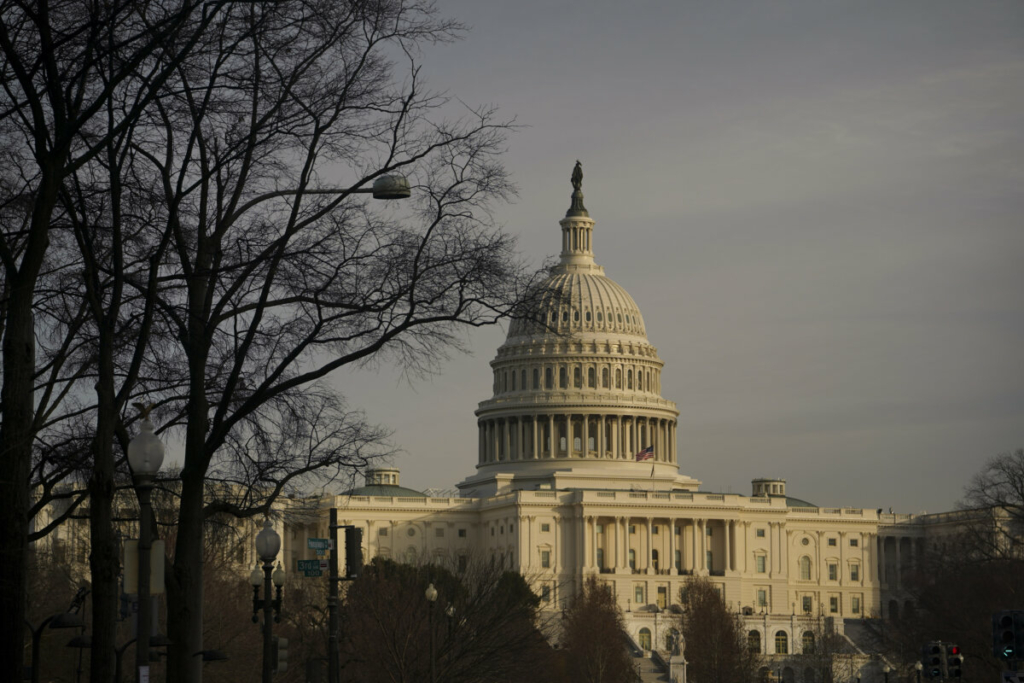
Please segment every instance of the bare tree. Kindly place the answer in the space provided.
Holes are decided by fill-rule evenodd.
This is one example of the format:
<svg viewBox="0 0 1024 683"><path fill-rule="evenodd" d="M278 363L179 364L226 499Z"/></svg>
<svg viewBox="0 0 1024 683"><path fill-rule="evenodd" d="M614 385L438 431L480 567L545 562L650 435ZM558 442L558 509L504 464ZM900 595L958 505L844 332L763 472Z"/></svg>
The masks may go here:
<svg viewBox="0 0 1024 683"><path fill-rule="evenodd" d="M550 649L535 624L539 600L520 575L490 564L470 562L462 572L440 565L412 566L377 557L350 586L341 611L342 631L341 647L342 669L347 680L388 683L423 681L429 679L431 628L437 679L456 683L545 681ZM432 582L439 594L433 606L425 599L425 588Z"/></svg>
<svg viewBox="0 0 1024 683"><path fill-rule="evenodd" d="M0 4L0 125L5 171L0 190L2 284L3 384L0 394L0 449L9 474L0 481L0 525L7 531L0 552L0 637L18 655L4 659L4 670L13 678L20 672L23 635L26 542L29 527L30 481L35 439L46 423L49 406L39 402L36 339L41 332L38 325L39 280L55 262L47 259L57 239L53 239L60 193L68 176L103 154L111 137L122 134L152 102L182 55L187 53L215 13L199 15L200 0L162 3L8 0ZM98 524L109 526L108 514L113 468L109 455L94 461L89 487L95 496ZM98 647L92 665L93 677L109 678L113 668L112 630L105 628L95 634ZM93 432L93 451L109 452L114 425L105 420ZM113 560L108 534L100 533L95 552L106 566ZM110 600L97 600L98 621L110 622ZM129 106L115 111L107 107L112 97L120 92ZM99 386L99 396L109 398L108 386ZM103 120L108 125L95 128L93 124ZM83 308L71 306L81 316Z"/></svg>
<svg viewBox="0 0 1024 683"><path fill-rule="evenodd" d="M565 672L568 680L578 683L630 683L636 678L627 648L622 614L609 587L598 583L595 577L590 577L563 616L561 644L565 660Z"/></svg>
<svg viewBox="0 0 1024 683"><path fill-rule="evenodd" d="M729 611L716 586L707 577L692 577L681 591L681 602L684 612L681 618L681 631L686 645L687 661L687 676L701 683L724 683L753 680L760 665L758 655L749 649L740 616Z"/></svg>

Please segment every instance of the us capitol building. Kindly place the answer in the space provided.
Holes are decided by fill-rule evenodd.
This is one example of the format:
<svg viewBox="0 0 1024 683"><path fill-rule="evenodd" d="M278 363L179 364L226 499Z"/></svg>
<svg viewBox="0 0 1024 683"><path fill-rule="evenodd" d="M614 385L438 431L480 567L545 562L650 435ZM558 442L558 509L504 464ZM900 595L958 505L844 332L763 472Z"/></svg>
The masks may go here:
<svg viewBox="0 0 1024 683"><path fill-rule="evenodd" d="M379 468L367 472L365 485L328 500L324 507L337 506L341 522L363 528L364 558L379 556L413 564L438 559L460 564L482 557L520 572L532 582L545 610L559 611L592 575L611 587L623 611L628 633L637 649L668 652L681 590L689 576L709 576L729 607L743 616L750 644L777 661L801 653L821 622L851 634L866 619L891 617L913 608L900 583L930 538L948 533L955 524L947 515L911 516L870 509L821 507L788 496L784 479L753 478L750 495L701 492L699 481L679 472L676 405L660 394L663 362L647 337L643 316L635 300L595 261L594 222L583 203L582 172L577 163L570 209L561 220L561 258L540 287L534 316L513 322L492 363L493 395L478 405L478 450L476 471L458 484L459 497L434 497L401 486L397 468ZM313 559L305 539L327 536L326 514L303 522L284 514L279 522L289 569L300 559ZM881 676L882 662L862 651L865 680ZM782 673L783 680L806 680L796 663Z"/></svg>

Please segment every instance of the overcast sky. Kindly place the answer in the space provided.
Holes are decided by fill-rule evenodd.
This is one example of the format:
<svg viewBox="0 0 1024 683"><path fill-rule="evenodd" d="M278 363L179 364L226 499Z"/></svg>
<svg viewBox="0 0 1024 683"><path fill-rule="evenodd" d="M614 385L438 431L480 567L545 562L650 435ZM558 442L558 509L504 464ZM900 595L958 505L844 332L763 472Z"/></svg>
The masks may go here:
<svg viewBox="0 0 1024 683"><path fill-rule="evenodd" d="M606 274L626 288L642 309L649 337L665 363L661 393L678 404L680 469L712 491L750 492L750 479L763 475L787 478L790 494L824 506L892 507L899 512L940 511L955 505L966 479L991 455L1024 446L1024 2L966 1L595 2L440 0L441 10L473 27L463 42L426 51L423 61L428 83L473 104L494 104L526 127L511 137L506 163L520 189L518 202L498 209L498 218L535 263L559 251L559 221L569 204L571 166L583 161L585 204L596 221L593 246ZM454 358L437 377L409 384L388 370L343 374L336 379L353 404L393 429L403 484L417 489L451 486L475 471L477 439L475 407L492 392L489 365L505 331L494 329L471 334L472 356Z"/></svg>

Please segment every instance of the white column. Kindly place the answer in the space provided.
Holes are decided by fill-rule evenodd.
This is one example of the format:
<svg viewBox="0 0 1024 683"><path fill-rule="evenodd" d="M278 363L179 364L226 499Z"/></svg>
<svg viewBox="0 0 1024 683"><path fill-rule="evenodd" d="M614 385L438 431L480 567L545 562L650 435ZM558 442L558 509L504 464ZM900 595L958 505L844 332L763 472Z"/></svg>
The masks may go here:
<svg viewBox="0 0 1024 683"><path fill-rule="evenodd" d="M669 555L669 575L678 575L675 562L676 548L675 534L676 528L676 519L670 516L668 519L669 525L669 536L670 540Z"/></svg>
<svg viewBox="0 0 1024 683"><path fill-rule="evenodd" d="M731 565L732 551L731 553L732 533L732 520L725 520L723 526L725 536L723 540L724 550L724 570L727 571L732 569Z"/></svg>
<svg viewBox="0 0 1024 683"><path fill-rule="evenodd" d="M519 460L525 459L526 454L525 441L525 434L524 417L520 415L517 419L518 424L517 451L516 455Z"/></svg>
<svg viewBox="0 0 1024 683"><path fill-rule="evenodd" d="M534 460L539 458L539 420L537 415L533 415L531 423L532 439L532 449L531 456Z"/></svg>
<svg viewBox="0 0 1024 683"><path fill-rule="evenodd" d="M587 458L589 455L589 414L582 414L582 437L581 441L582 451L582 457Z"/></svg>
<svg viewBox="0 0 1024 683"><path fill-rule="evenodd" d="M597 557L598 539L599 541L597 530L597 517L591 517L591 533L592 541L591 561L590 563L592 567L597 567Z"/></svg>
<svg viewBox="0 0 1024 683"><path fill-rule="evenodd" d="M599 436L596 443L599 458L607 458L606 435L606 428L605 415L601 414L600 417Z"/></svg>
<svg viewBox="0 0 1024 683"><path fill-rule="evenodd" d="M692 519L689 525L691 529L691 551L690 564L691 574L696 574L698 567L698 547L697 538L699 530L698 520Z"/></svg>
<svg viewBox="0 0 1024 683"><path fill-rule="evenodd" d="M652 520L651 516L646 518L647 542L647 550L646 554L647 558L646 563L646 574L653 574L653 541Z"/></svg>
<svg viewBox="0 0 1024 683"><path fill-rule="evenodd" d="M555 446L556 442L555 421L553 414L549 416L549 458L555 458L556 456Z"/></svg>

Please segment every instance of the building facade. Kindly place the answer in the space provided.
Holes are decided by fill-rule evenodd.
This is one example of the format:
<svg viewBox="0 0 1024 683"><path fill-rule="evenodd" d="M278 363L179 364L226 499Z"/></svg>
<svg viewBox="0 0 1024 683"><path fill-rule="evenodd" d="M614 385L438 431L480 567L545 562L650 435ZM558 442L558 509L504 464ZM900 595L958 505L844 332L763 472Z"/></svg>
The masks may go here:
<svg viewBox="0 0 1024 683"><path fill-rule="evenodd" d="M922 554L929 534L939 527L928 517L894 514L872 509L820 507L788 496L784 479L754 478L749 495L702 492L699 481L680 472L676 439L677 407L661 394L662 361L649 339L636 301L595 262L593 220L584 206L580 178L575 175L571 206L561 222L561 258L538 290L531 318L513 322L492 363L493 395L478 405L478 452L475 472L457 484L459 496L434 497L401 486L396 468L368 471L366 485L331 500L343 522L363 528L364 557L380 556L411 563L440 560L461 564L482 557L522 573L532 583L546 610L560 611L591 575L611 587L624 613L629 634L638 649L662 651L667 659L678 620L680 592L690 576L708 576L719 589L727 605L743 616L750 644L780 664L776 677L789 681L814 681L815 672L787 659L812 649L825 623L843 633L845 624L895 615L912 608L900 580ZM284 515L284 550L290 565L313 556L304 539L327 534L326 516L291 524ZM851 639L853 678L881 680L884 662L858 649Z"/></svg>

